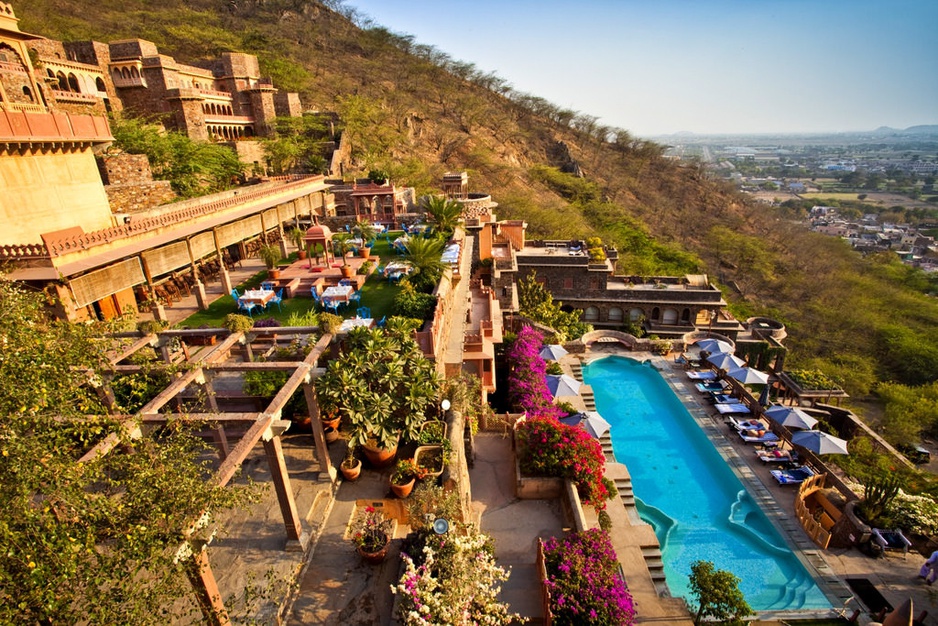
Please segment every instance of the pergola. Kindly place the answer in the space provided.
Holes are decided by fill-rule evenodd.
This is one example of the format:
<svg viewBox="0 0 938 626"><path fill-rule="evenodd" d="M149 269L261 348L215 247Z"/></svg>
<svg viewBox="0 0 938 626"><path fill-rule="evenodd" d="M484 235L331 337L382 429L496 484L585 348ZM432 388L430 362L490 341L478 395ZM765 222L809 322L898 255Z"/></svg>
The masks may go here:
<svg viewBox="0 0 938 626"><path fill-rule="evenodd" d="M325 371L316 364L332 341L334 335L324 332L303 360L254 362L254 342L265 339L264 348L276 347L279 340L312 339L318 331L317 327L251 329L247 332L230 333L224 329L174 330L140 336L139 332L117 334L117 338L132 339L131 343L109 357L114 377L168 367L177 360L179 353L172 348L181 339L209 335L228 335L197 360L189 360L187 350L184 357L188 368L135 414L113 416L122 422L123 433L132 438L142 437L145 428L157 428L172 420L183 420L208 425L221 463L211 478L219 486L226 486L258 442L263 443L286 533L285 550L305 550L310 536L303 529L291 486L280 437L289 425L282 417L283 408L294 393L302 387L307 412L311 419L315 453L329 482L335 482L337 472L330 460L321 422L313 381ZM194 534L204 523L205 516L183 531L186 538L175 555L195 589L198 602L207 622L214 625L228 625L230 621L209 562L205 542L193 539ZM291 375L265 408L258 412L227 412L222 407L213 381L221 372L284 371ZM129 357L148 346L160 350L161 363L149 366L121 364ZM78 462L86 462L98 456L112 452L121 439L117 434L111 434L88 451ZM233 446L225 430L230 424L248 428ZM114 398L105 382L99 390L106 403L113 407ZM244 351L244 361L233 362L230 357L235 349ZM187 405L202 405L194 411L185 410ZM194 388L202 393L185 395Z"/></svg>

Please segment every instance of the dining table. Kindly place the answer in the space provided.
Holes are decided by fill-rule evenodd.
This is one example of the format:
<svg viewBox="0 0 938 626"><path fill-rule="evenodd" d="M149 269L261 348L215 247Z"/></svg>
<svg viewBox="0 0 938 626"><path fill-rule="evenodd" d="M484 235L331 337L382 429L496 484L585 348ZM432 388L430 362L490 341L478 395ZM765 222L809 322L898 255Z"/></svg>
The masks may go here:
<svg viewBox="0 0 938 626"><path fill-rule="evenodd" d="M239 299L245 303L253 304L258 307L265 308L275 295L273 290L258 289L254 290L246 290Z"/></svg>
<svg viewBox="0 0 938 626"><path fill-rule="evenodd" d="M370 328L374 326L375 319L371 318L362 318L356 317L343 320L339 328L339 332L347 332L355 328L360 327Z"/></svg>
<svg viewBox="0 0 938 626"><path fill-rule="evenodd" d="M350 296L351 296L355 288L351 285L335 285L325 289L321 295L322 303L333 302L340 302L346 304L348 304Z"/></svg>

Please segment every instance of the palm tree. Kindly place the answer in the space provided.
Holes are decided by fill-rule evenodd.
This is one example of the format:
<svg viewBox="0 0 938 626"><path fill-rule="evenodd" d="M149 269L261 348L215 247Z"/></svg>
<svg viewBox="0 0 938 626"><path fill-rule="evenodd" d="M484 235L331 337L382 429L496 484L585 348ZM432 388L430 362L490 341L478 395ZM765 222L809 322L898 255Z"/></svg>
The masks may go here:
<svg viewBox="0 0 938 626"><path fill-rule="evenodd" d="M462 212L462 204L442 196L425 196L423 200L424 209L428 220L438 232L446 233L447 239L453 232L458 225Z"/></svg>
<svg viewBox="0 0 938 626"><path fill-rule="evenodd" d="M446 266L442 260L443 240L439 238L427 238L411 237L406 244L407 254L404 256L414 270L409 280L418 290L429 290L438 282Z"/></svg>

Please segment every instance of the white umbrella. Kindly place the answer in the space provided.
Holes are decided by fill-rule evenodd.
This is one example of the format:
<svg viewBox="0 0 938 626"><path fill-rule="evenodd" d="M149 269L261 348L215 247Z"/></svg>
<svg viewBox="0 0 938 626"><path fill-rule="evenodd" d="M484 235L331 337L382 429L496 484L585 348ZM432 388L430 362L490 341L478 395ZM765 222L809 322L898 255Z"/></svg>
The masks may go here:
<svg viewBox="0 0 938 626"><path fill-rule="evenodd" d="M744 384L768 384L768 374L762 372L749 367L741 367L739 368L728 371L727 375Z"/></svg>
<svg viewBox="0 0 938 626"><path fill-rule="evenodd" d="M566 424L581 427L595 439L601 438L604 434L610 430L611 424L604 419L597 411L587 411L563 418L560 421Z"/></svg>
<svg viewBox="0 0 938 626"><path fill-rule="evenodd" d="M547 375L546 380L548 388L554 398L561 396L574 396L578 395L579 390L581 383L568 375L564 374L562 375Z"/></svg>
<svg viewBox="0 0 938 626"><path fill-rule="evenodd" d="M849 454L847 447L847 441L817 430L807 430L794 433L791 440L793 444L801 446L817 454Z"/></svg>
<svg viewBox="0 0 938 626"><path fill-rule="evenodd" d="M555 344L550 344L552 345L547 345L542 348L539 353L540 357L546 360L559 361L564 356L569 353L561 345Z"/></svg>
<svg viewBox="0 0 938 626"><path fill-rule="evenodd" d="M693 344L700 350L706 351L712 353L733 353L733 346L725 341L709 338L705 338Z"/></svg>
<svg viewBox="0 0 938 626"><path fill-rule="evenodd" d="M765 414L777 423L792 429L810 430L819 422L814 418L798 407L792 407L776 405L766 409Z"/></svg>
<svg viewBox="0 0 938 626"><path fill-rule="evenodd" d="M745 361L742 359L730 353L721 352L719 353L711 354L706 360L721 369L726 370L734 370L745 365Z"/></svg>

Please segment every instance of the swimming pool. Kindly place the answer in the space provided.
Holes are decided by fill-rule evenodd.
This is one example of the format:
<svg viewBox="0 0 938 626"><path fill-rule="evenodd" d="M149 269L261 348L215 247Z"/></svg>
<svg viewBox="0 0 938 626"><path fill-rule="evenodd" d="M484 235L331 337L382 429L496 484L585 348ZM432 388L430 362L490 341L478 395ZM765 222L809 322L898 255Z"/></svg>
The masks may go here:
<svg viewBox="0 0 938 626"><path fill-rule="evenodd" d="M672 594L692 600L689 584L690 564L697 560L712 561L717 569L729 570L741 579L740 588L749 604L757 611L823 609L832 606L759 508L661 375L650 364L612 355L592 362L583 368L583 380L592 387L598 411L612 424L611 437L616 458L628 467L641 519L653 526L661 546L666 579Z"/></svg>

